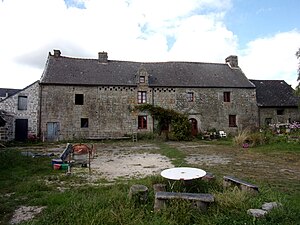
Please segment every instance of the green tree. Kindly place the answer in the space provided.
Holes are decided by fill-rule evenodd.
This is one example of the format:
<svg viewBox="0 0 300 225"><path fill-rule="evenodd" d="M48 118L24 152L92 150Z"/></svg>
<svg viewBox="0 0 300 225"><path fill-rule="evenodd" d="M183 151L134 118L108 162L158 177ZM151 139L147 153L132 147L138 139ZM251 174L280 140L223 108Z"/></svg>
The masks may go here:
<svg viewBox="0 0 300 225"><path fill-rule="evenodd" d="M297 95L299 95L300 97L300 62L299 60L298 67L298 76L297 81L299 82L297 86L296 85L296 90L295 90ZM296 53L297 60L298 58L300 61L300 47Z"/></svg>

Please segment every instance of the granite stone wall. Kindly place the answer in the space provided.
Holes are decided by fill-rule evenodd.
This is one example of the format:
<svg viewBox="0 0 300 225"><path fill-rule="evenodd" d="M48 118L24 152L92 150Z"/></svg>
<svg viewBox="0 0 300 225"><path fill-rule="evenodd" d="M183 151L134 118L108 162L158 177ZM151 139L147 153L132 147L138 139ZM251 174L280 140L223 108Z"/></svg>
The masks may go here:
<svg viewBox="0 0 300 225"><path fill-rule="evenodd" d="M39 131L38 129L39 125L39 83L35 82L22 90L0 102L0 109L6 112L12 117L5 126L2 130L6 130L5 137L6 141L13 140L15 137L15 123L16 119L28 119L28 134L38 135ZM19 110L18 107L19 96L27 97L27 106L25 110ZM3 135L0 136L3 137Z"/></svg>
<svg viewBox="0 0 300 225"><path fill-rule="evenodd" d="M41 130L44 138L49 137L49 123L58 123L58 127L56 140L70 139L91 138L120 137L124 135L130 135L134 132L144 132L153 131L153 122L151 117L144 112L137 112L133 110L134 106L138 104L138 91L147 91L147 103L166 108L171 108L180 112L185 113L190 117L197 120L199 132L214 128L218 130L224 130L230 133L236 133L238 129L250 126L257 126L257 109L255 95L255 89L198 88L154 88L143 85L131 86L55 86L41 85ZM138 119L138 115L147 115L147 129L137 129ZM236 115L237 121L237 127L229 127L229 115ZM75 94L83 94L83 105L79 105L75 104ZM231 92L231 102L223 102L223 91ZM194 96L193 101L188 101L187 94L190 91ZM82 127L82 119L88 119L88 127Z"/></svg>
<svg viewBox="0 0 300 225"><path fill-rule="evenodd" d="M268 121L272 124L276 124L281 123L279 124L286 123L296 121L300 121L300 112L299 108L294 108L296 107L290 108L264 108L260 107L259 110L259 119L260 125L261 127L265 126L267 121Z"/></svg>

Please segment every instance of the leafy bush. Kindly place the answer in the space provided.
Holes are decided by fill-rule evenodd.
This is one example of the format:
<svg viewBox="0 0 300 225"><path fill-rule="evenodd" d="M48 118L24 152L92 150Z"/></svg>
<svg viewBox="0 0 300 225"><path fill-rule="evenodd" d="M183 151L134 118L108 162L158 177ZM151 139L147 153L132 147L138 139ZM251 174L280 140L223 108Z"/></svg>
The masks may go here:
<svg viewBox="0 0 300 225"><path fill-rule="evenodd" d="M189 140L191 137L191 126L188 119L187 115L177 112L174 110L170 109L166 109L158 106L154 106L149 104L144 104L135 107L135 110L146 111L148 111L151 115L157 122L157 128L159 135L163 132L165 133L166 137L166 139L169 139L169 131L171 127L171 131L170 135L176 140Z"/></svg>

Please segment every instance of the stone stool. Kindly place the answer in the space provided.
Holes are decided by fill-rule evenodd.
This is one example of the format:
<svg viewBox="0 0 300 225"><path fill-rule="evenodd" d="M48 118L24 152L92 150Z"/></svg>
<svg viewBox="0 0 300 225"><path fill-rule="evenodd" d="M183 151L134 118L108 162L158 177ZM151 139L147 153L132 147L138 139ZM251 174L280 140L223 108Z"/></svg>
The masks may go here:
<svg viewBox="0 0 300 225"><path fill-rule="evenodd" d="M133 202L138 203L145 203L147 201L148 195L148 188L146 186L142 185L133 185L130 187L129 196L129 197Z"/></svg>

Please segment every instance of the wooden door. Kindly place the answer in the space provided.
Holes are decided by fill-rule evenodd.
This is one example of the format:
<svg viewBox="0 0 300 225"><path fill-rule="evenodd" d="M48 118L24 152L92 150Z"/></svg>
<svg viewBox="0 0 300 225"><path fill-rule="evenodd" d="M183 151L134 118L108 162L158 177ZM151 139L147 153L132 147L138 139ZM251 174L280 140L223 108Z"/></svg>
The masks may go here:
<svg viewBox="0 0 300 225"><path fill-rule="evenodd" d="M192 136L196 136L198 133L198 127L197 120L193 118L189 119L189 120L191 124L192 130Z"/></svg>
<svg viewBox="0 0 300 225"><path fill-rule="evenodd" d="M16 119L15 124L15 140L18 141L26 141L28 137L27 138L28 134L28 119Z"/></svg>

